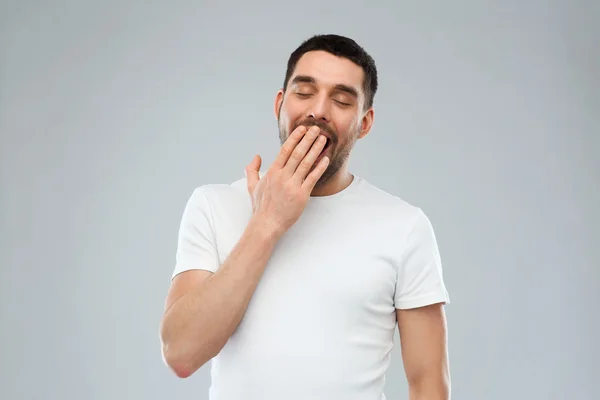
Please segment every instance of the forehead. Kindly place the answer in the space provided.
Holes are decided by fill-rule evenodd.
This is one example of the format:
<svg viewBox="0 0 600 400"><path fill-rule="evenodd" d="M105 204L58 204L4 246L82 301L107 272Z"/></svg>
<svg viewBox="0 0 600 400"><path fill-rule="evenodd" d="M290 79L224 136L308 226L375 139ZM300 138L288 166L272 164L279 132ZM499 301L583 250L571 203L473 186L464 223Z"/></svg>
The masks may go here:
<svg viewBox="0 0 600 400"><path fill-rule="evenodd" d="M345 58L339 57L324 51L311 51L304 54L298 61L294 72L291 79L299 75L310 76L316 80L317 85L322 86L329 86L333 87L340 84L350 86L356 89L359 93L363 93L364 72L360 66Z"/></svg>

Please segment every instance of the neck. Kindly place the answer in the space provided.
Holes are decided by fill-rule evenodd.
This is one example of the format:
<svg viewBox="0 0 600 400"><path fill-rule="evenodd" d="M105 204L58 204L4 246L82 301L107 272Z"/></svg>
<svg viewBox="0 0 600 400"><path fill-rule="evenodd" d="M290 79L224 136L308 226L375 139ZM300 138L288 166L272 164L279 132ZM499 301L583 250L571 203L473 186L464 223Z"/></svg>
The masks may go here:
<svg viewBox="0 0 600 400"><path fill-rule="evenodd" d="M312 197L329 196L335 194L345 189L353 182L354 176L348 171L346 166L341 168L325 183L316 185L311 194Z"/></svg>

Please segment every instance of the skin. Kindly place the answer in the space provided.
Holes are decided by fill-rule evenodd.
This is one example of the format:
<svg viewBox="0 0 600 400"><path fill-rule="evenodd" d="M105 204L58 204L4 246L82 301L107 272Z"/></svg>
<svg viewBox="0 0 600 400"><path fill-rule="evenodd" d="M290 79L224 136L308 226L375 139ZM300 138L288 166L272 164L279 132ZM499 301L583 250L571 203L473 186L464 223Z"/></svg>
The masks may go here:
<svg viewBox="0 0 600 400"><path fill-rule="evenodd" d="M283 143L294 127L301 125L318 125L332 140L326 153L331 159L331 163L312 193L313 196L325 196L339 192L349 185L353 178L347 168L349 155L357 140L363 138L370 132L374 119L374 111L372 107L365 110L365 96L363 88L364 73L361 67L346 59L335 56L323 51L313 51L302 55L288 84L287 90L279 90L275 99L274 109L280 133L280 139Z"/></svg>
<svg viewBox="0 0 600 400"><path fill-rule="evenodd" d="M408 310L396 310L402 353L402 357L409 390L409 400L449 400L451 395L451 384L447 345L447 328L445 312L442 304L435 304L427 306Z"/></svg>
<svg viewBox="0 0 600 400"><path fill-rule="evenodd" d="M282 148L272 166L259 178L262 160L257 154L247 167L248 191L252 199L253 215L244 233L221 268L214 274L207 271L195 270L184 272L174 278L167 296L164 315L161 324L161 340L164 360L179 377L188 377L220 351L241 320L258 282L277 242L300 216L310 196L327 196L341 191L352 182L353 177L348 171L348 158L357 140L363 138L370 132L374 118L373 107L366 109L363 86L364 74L360 67L348 60L321 51L307 52L300 59L285 91L281 89L276 94L274 106ZM402 355L411 400L450 399L450 378L448 362L446 318L443 305L434 305L396 312L401 341ZM325 142L320 136L326 136L329 140L327 147Z"/></svg>

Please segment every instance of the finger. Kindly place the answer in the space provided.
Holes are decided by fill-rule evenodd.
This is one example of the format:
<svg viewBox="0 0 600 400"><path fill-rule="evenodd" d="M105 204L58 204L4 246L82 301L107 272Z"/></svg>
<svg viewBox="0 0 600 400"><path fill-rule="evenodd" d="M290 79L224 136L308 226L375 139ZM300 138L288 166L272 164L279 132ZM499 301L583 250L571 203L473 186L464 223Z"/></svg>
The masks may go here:
<svg viewBox="0 0 600 400"><path fill-rule="evenodd" d="M320 134L305 156L300 162L295 172L294 171L294 175L301 183L305 179L308 173L309 173L315 162L321 153L326 143L326 137Z"/></svg>
<svg viewBox="0 0 600 400"><path fill-rule="evenodd" d="M308 175L302 184L302 188L307 191L311 192L316 184L323 174L327 168L329 164L329 157L325 156L319 162L316 166Z"/></svg>
<svg viewBox="0 0 600 400"><path fill-rule="evenodd" d="M288 160L294 149L303 137L306 132L307 128L304 126L300 126L294 130L282 146L278 155L274 161L272 165L274 168L281 169L283 168Z"/></svg>
<svg viewBox="0 0 600 400"><path fill-rule="evenodd" d="M246 167L245 172L247 179L247 185L249 194L253 194L255 187L259 180L259 172L261 167L262 161L260 156L256 155L252 160L250 164Z"/></svg>
<svg viewBox="0 0 600 400"><path fill-rule="evenodd" d="M296 146L293 150L286 163L284 168L286 171L287 176L292 176L313 145L317 137L320 130L317 126L312 126L304 136L302 140Z"/></svg>

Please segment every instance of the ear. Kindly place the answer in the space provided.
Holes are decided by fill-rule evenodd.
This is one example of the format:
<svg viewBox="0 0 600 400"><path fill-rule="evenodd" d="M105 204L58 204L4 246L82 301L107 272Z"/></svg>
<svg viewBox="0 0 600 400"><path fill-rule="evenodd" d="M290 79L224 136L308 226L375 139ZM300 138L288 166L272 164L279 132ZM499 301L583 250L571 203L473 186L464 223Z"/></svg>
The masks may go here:
<svg viewBox="0 0 600 400"><path fill-rule="evenodd" d="M359 134L358 139L360 139L366 136L370 131L374 121L374 110L372 106L367 112L363 115L361 123L361 129Z"/></svg>
<svg viewBox="0 0 600 400"><path fill-rule="evenodd" d="M276 120L279 118L279 113L284 97L284 93L283 89L280 89L277 93L275 98L274 107L274 113Z"/></svg>

